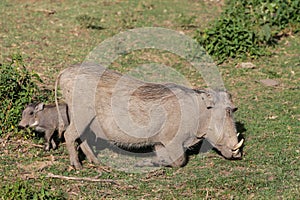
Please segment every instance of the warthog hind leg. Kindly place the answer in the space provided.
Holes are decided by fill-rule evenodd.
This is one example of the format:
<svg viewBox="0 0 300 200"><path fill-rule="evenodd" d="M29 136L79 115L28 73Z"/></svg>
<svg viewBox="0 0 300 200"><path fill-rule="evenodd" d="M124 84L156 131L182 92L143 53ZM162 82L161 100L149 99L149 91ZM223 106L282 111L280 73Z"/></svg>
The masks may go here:
<svg viewBox="0 0 300 200"><path fill-rule="evenodd" d="M78 155L77 151L75 147L75 142L78 137L79 137L73 123L71 123L67 128L64 134L65 139L66 143L66 146L69 153L70 163L70 165L74 166L76 170L81 169L82 169L82 166L80 162L79 161Z"/></svg>
<svg viewBox="0 0 300 200"><path fill-rule="evenodd" d="M91 148L87 142L88 141L83 141L80 145L80 147L82 151L85 155L89 162L96 164L99 164L100 163L96 156L95 155Z"/></svg>

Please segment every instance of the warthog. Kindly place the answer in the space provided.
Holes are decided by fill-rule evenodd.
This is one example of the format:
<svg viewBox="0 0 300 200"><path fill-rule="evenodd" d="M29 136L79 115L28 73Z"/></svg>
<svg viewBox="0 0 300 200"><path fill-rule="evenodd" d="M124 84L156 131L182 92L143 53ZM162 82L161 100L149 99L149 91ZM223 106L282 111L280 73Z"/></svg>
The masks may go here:
<svg viewBox="0 0 300 200"><path fill-rule="evenodd" d="M82 137L87 129L91 130L99 137L122 147L138 147L153 146L158 157L151 162L155 166L168 166L175 167L185 165L186 161L185 150L205 138L227 159L237 159L242 157L240 148L244 140L238 141L233 114L238 109L233 105L230 94L225 91L208 90L197 90L174 84L164 84L146 83L110 70L99 70L99 66L88 66L86 67L70 67L61 72L56 82L56 88L59 84L65 102L69 105L71 116L70 124L65 133L66 145L70 155L70 163L77 169L81 168L74 143L77 139ZM88 151L83 151L89 159L97 159Z"/></svg>
<svg viewBox="0 0 300 200"><path fill-rule="evenodd" d="M31 104L27 106L24 110L22 114L22 118L19 124L19 127L23 128L27 127L31 127L35 129L35 131L42 133L44 133L45 142L44 149L49 152L51 145L54 150L57 146L53 138L54 131L58 131L59 121L57 109L55 104L46 105L43 103L39 103L37 104ZM65 127L69 125L68 108L66 104L62 103L60 103L58 107L60 111L63 122L63 123ZM60 131L64 131L62 128Z"/></svg>

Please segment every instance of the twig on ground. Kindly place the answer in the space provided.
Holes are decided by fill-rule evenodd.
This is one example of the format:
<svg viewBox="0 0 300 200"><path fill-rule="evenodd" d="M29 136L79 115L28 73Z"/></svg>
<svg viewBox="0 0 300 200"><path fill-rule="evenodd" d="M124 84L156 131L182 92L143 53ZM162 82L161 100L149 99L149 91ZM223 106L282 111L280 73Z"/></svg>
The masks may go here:
<svg viewBox="0 0 300 200"><path fill-rule="evenodd" d="M22 143L24 143L34 147L43 148L45 147L42 145L35 144L31 142L26 141L22 141Z"/></svg>
<svg viewBox="0 0 300 200"><path fill-rule="evenodd" d="M48 15L52 15L56 13L56 11L54 10L40 9L31 9L31 11L36 12L40 12L44 13Z"/></svg>
<svg viewBox="0 0 300 200"><path fill-rule="evenodd" d="M51 178L55 178L67 180L83 181L98 182L103 182L110 183L118 185L120 184L115 181L111 179L99 179L95 178L81 177L73 177L57 175L51 173L47 173L49 174L45 177Z"/></svg>

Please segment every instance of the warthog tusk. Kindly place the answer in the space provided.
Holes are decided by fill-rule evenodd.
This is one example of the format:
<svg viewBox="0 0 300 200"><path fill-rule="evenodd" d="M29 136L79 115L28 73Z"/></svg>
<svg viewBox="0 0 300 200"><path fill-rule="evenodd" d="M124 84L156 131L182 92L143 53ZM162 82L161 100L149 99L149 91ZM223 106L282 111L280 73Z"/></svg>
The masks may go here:
<svg viewBox="0 0 300 200"><path fill-rule="evenodd" d="M233 154L235 154L235 155L239 153L239 149L235 150L234 149Z"/></svg>
<svg viewBox="0 0 300 200"><path fill-rule="evenodd" d="M244 140L243 138L240 142L233 147L233 150L235 150L239 149L242 145L244 141Z"/></svg>
<svg viewBox="0 0 300 200"><path fill-rule="evenodd" d="M38 125L39 125L39 121L36 120L33 124L30 125L30 127L34 127Z"/></svg>
<svg viewBox="0 0 300 200"><path fill-rule="evenodd" d="M240 133L237 133L237 137L239 137Z"/></svg>

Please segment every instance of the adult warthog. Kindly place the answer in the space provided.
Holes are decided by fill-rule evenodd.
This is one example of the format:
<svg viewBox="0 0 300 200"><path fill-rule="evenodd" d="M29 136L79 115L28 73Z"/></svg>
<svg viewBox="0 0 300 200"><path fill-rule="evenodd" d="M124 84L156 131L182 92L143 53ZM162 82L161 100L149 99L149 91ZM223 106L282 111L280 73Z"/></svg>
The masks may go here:
<svg viewBox="0 0 300 200"><path fill-rule="evenodd" d="M71 113L70 124L65 133L66 145L70 155L70 163L77 169L81 168L74 142L79 138L87 138L91 130L100 138L122 147L133 147L138 148L148 146L153 146L158 157L150 162L155 166L183 166L186 162L185 150L205 138L227 159L238 159L243 156L240 149L244 140L238 141L233 114L237 109L233 104L230 96L226 91L206 90L197 90L174 84L166 84L146 83L128 76L96 66L89 66L85 67L70 67L61 72L55 85L59 84L64 100L68 105ZM83 151L89 160L97 159L87 145Z"/></svg>

